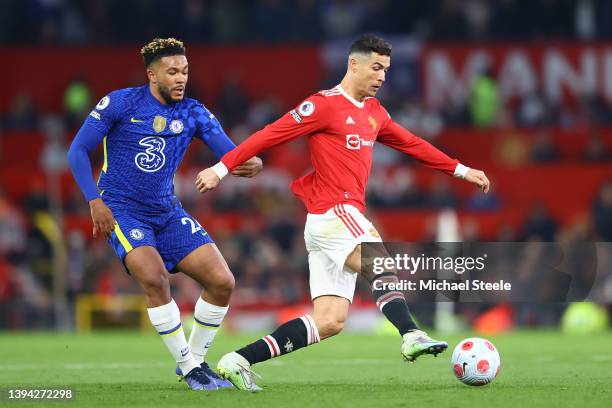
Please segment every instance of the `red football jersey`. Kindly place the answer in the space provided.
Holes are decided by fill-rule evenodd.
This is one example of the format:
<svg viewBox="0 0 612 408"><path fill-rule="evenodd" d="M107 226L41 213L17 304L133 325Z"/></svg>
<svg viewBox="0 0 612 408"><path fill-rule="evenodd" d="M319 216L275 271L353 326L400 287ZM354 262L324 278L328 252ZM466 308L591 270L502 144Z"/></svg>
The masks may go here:
<svg viewBox="0 0 612 408"><path fill-rule="evenodd" d="M310 213L320 214L341 203L353 205L363 213L365 209L365 190L371 167L373 147L376 141L408 154L425 164L453 176L458 163L427 142L411 133L392 120L385 109L376 98L367 98L362 102L355 100L338 85L332 89L318 92L305 100L297 107L253 135L233 150L225 154L221 160L230 171L240 164L265 149L301 136L307 136L313 168L313 172L292 182L291 189L305 205Z"/></svg>

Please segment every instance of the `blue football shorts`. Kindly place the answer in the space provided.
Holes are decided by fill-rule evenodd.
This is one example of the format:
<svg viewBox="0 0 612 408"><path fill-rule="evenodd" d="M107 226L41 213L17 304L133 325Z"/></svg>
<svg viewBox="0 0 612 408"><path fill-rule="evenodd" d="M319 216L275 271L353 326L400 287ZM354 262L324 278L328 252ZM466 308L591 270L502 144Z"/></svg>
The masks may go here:
<svg viewBox="0 0 612 408"><path fill-rule="evenodd" d="M168 271L172 273L178 272L175 266L191 252L203 245L214 242L205 229L179 205L168 211L152 216L138 211L122 209L115 206L109 206L117 223L113 232L108 241L124 265L126 255L135 248L143 246L151 246L157 249Z"/></svg>

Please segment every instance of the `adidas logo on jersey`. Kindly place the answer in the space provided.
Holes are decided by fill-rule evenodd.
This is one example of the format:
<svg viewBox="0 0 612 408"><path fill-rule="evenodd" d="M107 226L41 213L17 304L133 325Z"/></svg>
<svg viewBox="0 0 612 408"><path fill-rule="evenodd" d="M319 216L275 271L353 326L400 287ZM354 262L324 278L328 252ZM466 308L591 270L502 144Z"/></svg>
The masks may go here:
<svg viewBox="0 0 612 408"><path fill-rule="evenodd" d="M351 116L348 116L345 123L348 125L354 125L355 123L355 122Z"/></svg>

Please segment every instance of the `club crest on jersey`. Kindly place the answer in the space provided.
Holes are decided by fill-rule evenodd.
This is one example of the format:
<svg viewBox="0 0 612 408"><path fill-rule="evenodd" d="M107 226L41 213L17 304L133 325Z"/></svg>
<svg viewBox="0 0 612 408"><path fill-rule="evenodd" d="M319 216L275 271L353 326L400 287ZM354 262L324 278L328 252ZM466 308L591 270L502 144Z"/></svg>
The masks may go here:
<svg viewBox="0 0 612 408"><path fill-rule="evenodd" d="M346 146L348 149L355 150L359 150L361 146L361 143L360 136L355 134L349 134L351 135L346 135Z"/></svg>
<svg viewBox="0 0 612 408"><path fill-rule="evenodd" d="M109 96L104 96L98 103L96 106L96 109L101 110L105 109L110 103L110 99Z"/></svg>
<svg viewBox="0 0 612 408"><path fill-rule="evenodd" d="M306 101L305 101L300 105L298 109L298 113L302 116L305 117L312 115L315 109L315 107L314 103L308 100Z"/></svg>
<svg viewBox="0 0 612 408"><path fill-rule="evenodd" d="M182 132L184 127L183 128L183 124L181 120L173 120L170 124L170 129L174 134L178 134Z"/></svg>
<svg viewBox="0 0 612 408"><path fill-rule="evenodd" d="M135 240L141 240L144 238L144 234L140 229L136 228L135 228L130 231L130 237Z"/></svg>
<svg viewBox="0 0 612 408"><path fill-rule="evenodd" d="M371 126L373 131L376 131L377 126L377 122L371 115L370 117L369 115L368 120Z"/></svg>
<svg viewBox="0 0 612 408"><path fill-rule="evenodd" d="M167 125L166 119L162 116L156 115L153 122L153 128L157 134L158 133L162 132L166 127L166 123Z"/></svg>

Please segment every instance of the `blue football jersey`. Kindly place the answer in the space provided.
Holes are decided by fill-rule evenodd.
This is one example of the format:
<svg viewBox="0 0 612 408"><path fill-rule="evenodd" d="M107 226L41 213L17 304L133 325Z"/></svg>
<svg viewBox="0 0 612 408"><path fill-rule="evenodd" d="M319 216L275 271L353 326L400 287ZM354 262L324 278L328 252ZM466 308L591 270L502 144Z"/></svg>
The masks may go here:
<svg viewBox="0 0 612 408"><path fill-rule="evenodd" d="M199 138L210 148L218 159L235 147L215 117L200 103L194 99L186 98L177 103L164 105L154 98L149 89L149 85L123 89L114 91L102 98L86 119L85 125L93 127L106 135L103 140L104 161L98 184L102 196L111 200L143 207L150 210L165 210L176 204L173 181L175 173L192 139Z"/></svg>

